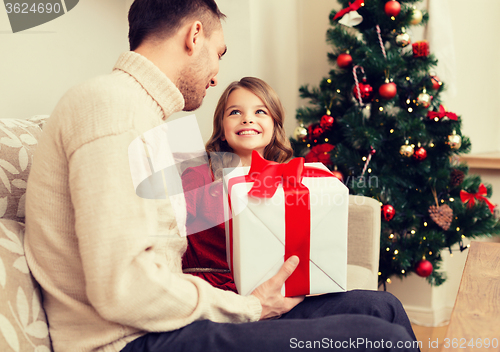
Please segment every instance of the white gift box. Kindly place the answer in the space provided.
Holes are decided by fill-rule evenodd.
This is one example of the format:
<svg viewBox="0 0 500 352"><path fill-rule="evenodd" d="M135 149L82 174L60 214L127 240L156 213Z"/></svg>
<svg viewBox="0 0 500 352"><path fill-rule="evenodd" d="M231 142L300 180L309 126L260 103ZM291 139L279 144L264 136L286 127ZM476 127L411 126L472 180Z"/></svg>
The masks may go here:
<svg viewBox="0 0 500 352"><path fill-rule="evenodd" d="M276 274L284 262L286 241L285 208L294 205L285 204L285 194L281 184L272 198L255 198L247 195L254 183L243 180L249 171L249 167L224 169L224 208L226 224L226 239L227 257L239 294L250 295L255 288ZM348 188L339 180L333 177L303 177L302 183L309 190L310 213L301 214L298 222L310 217L310 228L309 241L310 245L309 258L309 290L303 294L317 294L346 291L347 256ZM306 163L305 167L328 170L322 163ZM285 296L286 282L281 291Z"/></svg>

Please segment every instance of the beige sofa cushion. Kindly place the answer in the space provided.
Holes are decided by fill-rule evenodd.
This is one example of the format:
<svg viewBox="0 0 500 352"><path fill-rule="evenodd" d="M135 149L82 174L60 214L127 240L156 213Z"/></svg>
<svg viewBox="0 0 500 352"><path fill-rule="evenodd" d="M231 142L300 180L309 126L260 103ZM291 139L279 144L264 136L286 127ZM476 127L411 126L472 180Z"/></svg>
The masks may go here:
<svg viewBox="0 0 500 352"><path fill-rule="evenodd" d="M27 120L17 119L0 119L0 218L20 221L24 221L25 214L24 210L26 186L29 172L31 167L33 155L37 145L38 140L42 132L42 126L46 119L46 116L36 116Z"/></svg>
<svg viewBox="0 0 500 352"><path fill-rule="evenodd" d="M38 285L30 274L24 254L23 244L24 232L24 224L10 220L0 219L0 341L0 351L5 352L18 351L51 352L51 347L45 313L42 307L40 292Z"/></svg>

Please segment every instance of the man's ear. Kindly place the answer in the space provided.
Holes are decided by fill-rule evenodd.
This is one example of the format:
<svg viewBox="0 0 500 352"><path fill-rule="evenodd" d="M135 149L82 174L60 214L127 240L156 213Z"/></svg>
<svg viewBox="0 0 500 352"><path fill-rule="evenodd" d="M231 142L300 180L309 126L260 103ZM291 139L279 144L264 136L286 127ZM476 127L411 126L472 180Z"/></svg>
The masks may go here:
<svg viewBox="0 0 500 352"><path fill-rule="evenodd" d="M188 28L185 40L186 49L188 53L188 55L192 55L195 51L196 47L200 45L204 38L203 24L199 21L194 21Z"/></svg>

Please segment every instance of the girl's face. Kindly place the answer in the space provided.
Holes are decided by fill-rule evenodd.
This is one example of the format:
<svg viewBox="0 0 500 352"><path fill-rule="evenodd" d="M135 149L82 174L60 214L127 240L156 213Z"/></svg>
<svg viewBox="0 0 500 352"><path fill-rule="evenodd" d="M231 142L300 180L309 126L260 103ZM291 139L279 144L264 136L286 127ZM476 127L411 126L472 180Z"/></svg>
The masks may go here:
<svg viewBox="0 0 500 352"><path fill-rule="evenodd" d="M270 143L274 132L274 121L261 99L251 92L243 88L236 88L229 96L225 108L223 118L223 122L224 136L221 138L226 141L236 154L241 157L248 156L254 149L263 156L265 147Z"/></svg>

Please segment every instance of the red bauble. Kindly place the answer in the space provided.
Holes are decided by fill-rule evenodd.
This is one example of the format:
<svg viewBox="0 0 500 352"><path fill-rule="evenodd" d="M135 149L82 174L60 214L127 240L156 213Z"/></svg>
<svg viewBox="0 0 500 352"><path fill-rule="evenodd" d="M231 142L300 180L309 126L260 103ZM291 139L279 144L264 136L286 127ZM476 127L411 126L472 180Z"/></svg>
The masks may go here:
<svg viewBox="0 0 500 352"><path fill-rule="evenodd" d="M385 5L385 12L387 14L385 15L397 17L401 10L401 6L400 3L394 0L390 0L392 1L388 1Z"/></svg>
<svg viewBox="0 0 500 352"><path fill-rule="evenodd" d="M344 177L342 173L341 172L337 170L337 166L335 166L335 169L331 171L333 175L337 178L342 182L344 181Z"/></svg>
<svg viewBox="0 0 500 352"><path fill-rule="evenodd" d="M433 266L432 263L427 260L424 259L417 262L415 267L415 271L419 276L423 277L427 277L431 274L433 270Z"/></svg>
<svg viewBox="0 0 500 352"><path fill-rule="evenodd" d="M393 98L396 96L397 92L397 88L396 84L392 82L387 82L389 83L385 83L379 87L379 93L381 97L388 100Z"/></svg>
<svg viewBox="0 0 500 352"><path fill-rule="evenodd" d="M317 124L313 124L308 127L308 134L310 139L313 140L318 138L324 133L324 129L319 125L321 124L315 123Z"/></svg>
<svg viewBox="0 0 500 352"><path fill-rule="evenodd" d="M425 160L427 156L427 151L422 147L419 148L414 151L414 152L413 156L416 160L421 161Z"/></svg>
<svg viewBox="0 0 500 352"><path fill-rule="evenodd" d="M326 165L332 165L332 163L331 158L329 153L335 148L333 145L326 143L318 145L317 145L312 148L311 149L309 153L305 156L305 162L321 162Z"/></svg>
<svg viewBox="0 0 500 352"><path fill-rule="evenodd" d="M323 115L320 122L320 126L324 129L330 129L332 126L334 122L334 118L332 116L328 115Z"/></svg>
<svg viewBox="0 0 500 352"><path fill-rule="evenodd" d="M367 82L366 78L363 78L362 82L358 84L359 88L362 102L366 104L367 103L368 103L372 100L373 96L373 90L372 86L366 83ZM355 99L358 100L358 95L357 86L355 85L353 89L353 94Z"/></svg>
<svg viewBox="0 0 500 352"><path fill-rule="evenodd" d="M340 68L349 68L352 64L352 60L353 62L352 56L346 53L341 53L337 58L337 63Z"/></svg>
<svg viewBox="0 0 500 352"><path fill-rule="evenodd" d="M438 90L441 87L442 83L438 77L436 76L431 76L432 86L432 87L434 90Z"/></svg>
<svg viewBox="0 0 500 352"><path fill-rule="evenodd" d="M382 215L385 221L389 221L392 220L395 215L396 212L393 206L389 204L383 205L381 209Z"/></svg>

